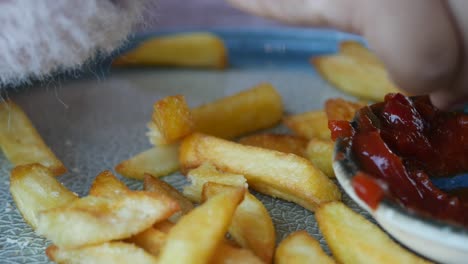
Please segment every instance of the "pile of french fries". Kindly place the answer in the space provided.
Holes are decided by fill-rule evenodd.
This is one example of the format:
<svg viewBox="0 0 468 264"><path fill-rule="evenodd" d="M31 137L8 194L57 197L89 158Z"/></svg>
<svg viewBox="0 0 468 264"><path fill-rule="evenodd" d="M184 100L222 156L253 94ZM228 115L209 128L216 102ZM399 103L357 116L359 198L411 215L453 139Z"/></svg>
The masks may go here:
<svg viewBox="0 0 468 264"><path fill-rule="evenodd" d="M23 111L11 101L0 104L0 146L9 160L16 166L11 172L10 192L25 221L39 234L53 243L46 250L47 257L58 263L294 263L426 263L426 261L401 247L376 226L340 202L341 193L335 182L332 167L332 144L327 124L329 120L350 120L363 103L334 98L327 101L324 108L292 116L284 116L281 96L271 84L262 83L240 93L194 108L189 108L183 95L175 95L160 99L155 104L147 135L152 147L118 164L115 169L122 176L143 180L143 190L131 190L110 171L104 171L95 178L87 196L79 197L60 183L56 177L67 170L43 141ZM273 221L263 203L255 197L255 191L295 203L315 213L319 227L333 255L327 255L316 240L305 231L298 231L290 234L278 244ZM181 192L160 178L178 170L186 175L188 183ZM292 130L293 134L251 134L257 131L273 127L281 122Z"/></svg>

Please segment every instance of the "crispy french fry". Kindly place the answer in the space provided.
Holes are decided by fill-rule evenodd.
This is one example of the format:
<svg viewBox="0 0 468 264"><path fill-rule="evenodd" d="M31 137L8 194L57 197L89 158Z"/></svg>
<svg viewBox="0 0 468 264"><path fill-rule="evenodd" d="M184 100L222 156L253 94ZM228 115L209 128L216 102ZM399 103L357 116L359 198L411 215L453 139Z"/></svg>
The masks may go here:
<svg viewBox="0 0 468 264"><path fill-rule="evenodd" d="M268 83L261 83L249 89L231 96L225 97L213 102L192 109L192 114L195 125L195 131L212 135L223 138L234 138L254 131L271 127L281 120L283 113L283 107L281 97L272 85Z"/></svg>
<svg viewBox="0 0 468 264"><path fill-rule="evenodd" d="M325 112L320 110L302 113L295 115L288 116L283 119L283 123L297 135L304 138L309 139L315 138L326 139L330 139L331 135L328 126L328 120Z"/></svg>
<svg viewBox="0 0 468 264"><path fill-rule="evenodd" d="M318 241L313 238L305 231L297 231L287 236L280 244L279 244L275 254L275 264L306 264L311 262L325 264L334 264L335 262L332 258L325 253L318 242Z"/></svg>
<svg viewBox="0 0 468 264"><path fill-rule="evenodd" d="M144 190L151 192L160 193L165 195L171 198L178 203L181 210L170 217L170 221L176 222L182 215L186 214L194 208L194 206L191 201L184 196L176 189L169 184L163 181L153 177L149 175L145 175L144 180Z"/></svg>
<svg viewBox="0 0 468 264"><path fill-rule="evenodd" d="M113 66L168 66L191 67L201 67L223 69L228 65L227 51L222 40L214 34L201 32L196 32L156 37L145 41L134 49L120 56L113 61Z"/></svg>
<svg viewBox="0 0 468 264"><path fill-rule="evenodd" d="M103 171L96 177L90 188L89 195L95 196L108 197L123 195L130 190L124 183L117 179L115 175L114 175L109 171Z"/></svg>
<svg viewBox="0 0 468 264"><path fill-rule="evenodd" d="M128 191L125 195L106 197L87 196L64 206L48 210L39 214L37 233L51 240L58 246L62 248L74 248L102 243L107 241L126 238L138 233L150 227L156 222L166 219L179 209L177 203L165 196L147 192L132 192Z"/></svg>
<svg viewBox="0 0 468 264"><path fill-rule="evenodd" d="M10 187L10 191L18 209L27 223L35 229L37 228L38 216L40 211L59 207L71 203L79 198L72 192L66 188L59 182L55 178L51 170L39 164L29 164L15 167L11 172Z"/></svg>
<svg viewBox="0 0 468 264"><path fill-rule="evenodd" d="M115 170L122 175L129 178L142 179L144 178L145 172L155 177L159 177L164 176L176 171L179 167L178 156L178 144L170 144L172 145L160 146L156 146L150 149L136 155L127 160L123 161L115 167Z"/></svg>
<svg viewBox="0 0 468 264"><path fill-rule="evenodd" d="M351 121L354 117L356 111L365 106L365 105L361 103L353 102L339 98L335 98L333 99L328 99L325 103L325 111L327 115L328 120L342 120Z"/></svg>
<svg viewBox="0 0 468 264"><path fill-rule="evenodd" d="M195 264L200 263L207 263L214 255L218 245L222 240L228 228L237 207L244 197L245 188L240 188L233 192L226 192L218 195L210 199L203 204L182 217L176 225L170 229L166 242L161 250L159 258L159 263L191 263Z"/></svg>
<svg viewBox="0 0 468 264"><path fill-rule="evenodd" d="M305 151L308 141L304 138L292 135L278 134L258 134L241 138L239 141L240 144L259 147L278 151L286 153L291 153L300 156L305 157Z"/></svg>
<svg viewBox="0 0 468 264"><path fill-rule="evenodd" d="M157 129L157 132L150 132L149 135L159 135L161 136L152 137L150 141L158 145L163 144L167 144L175 142L193 132L194 125L190 110L185 100L185 96L179 95L165 97L154 104L154 109L152 117L152 121L156 126L149 125L149 129Z"/></svg>
<svg viewBox="0 0 468 264"><path fill-rule="evenodd" d="M381 63L376 63L377 58L372 56L369 50L365 56L365 47L356 52L355 47L360 44L353 44L354 51L346 51L340 54L316 57L311 59L311 62L323 78L330 82L335 87L345 92L363 99L377 101L382 101L387 93L391 93L400 92L393 82L389 78L388 73Z"/></svg>
<svg viewBox="0 0 468 264"><path fill-rule="evenodd" d="M357 263L361 264L372 263L430 263L403 249L386 234L376 226L367 220L362 216L356 213L342 203L338 202L331 202L320 207L316 212L316 217L319 227L329 246L336 260L340 263Z"/></svg>
<svg viewBox="0 0 468 264"><path fill-rule="evenodd" d="M251 187L260 192L294 202L312 211L320 204L329 201L339 200L341 195L339 190L336 185L306 159L294 155L250 146L246 146L214 137L196 133L183 140L180 151L180 160L183 172L187 172L190 169L198 166L205 162L210 162L215 166L221 170L244 175Z"/></svg>
<svg viewBox="0 0 468 264"><path fill-rule="evenodd" d="M370 51L363 45L361 43L354 41L344 41L340 43L340 53L346 56L354 58L360 62L363 63L374 65L374 67L384 68L384 66L382 62Z"/></svg>
<svg viewBox="0 0 468 264"><path fill-rule="evenodd" d="M126 242L134 244L142 248L153 255L157 256L160 252L160 250L164 243L166 242L167 234L164 232L152 227L150 227L144 231L131 237L128 239L126 239Z"/></svg>
<svg viewBox="0 0 468 264"><path fill-rule="evenodd" d="M275 229L271 218L267 210L262 203L254 196L247 191L243 201L237 208L229 228L229 232L235 241L239 243L242 247L250 249L256 255L266 263L271 263L275 247ZM235 190L237 187L210 182L203 185L203 200L206 200L223 192Z"/></svg>
<svg viewBox="0 0 468 264"><path fill-rule="evenodd" d="M188 178L191 183L190 185L186 185L183 190L183 194L192 201L196 203L202 202L202 195L203 185L208 182L213 182L222 184L227 185L247 188L247 182L244 176L238 174L219 172L211 163L203 163L202 165L195 169L189 171Z"/></svg>
<svg viewBox="0 0 468 264"><path fill-rule="evenodd" d="M50 169L54 175L59 175L65 173L67 170L63 164L55 155L45 143L23 110L17 105L11 101L5 101L0 104L0 146L8 160L16 166L29 164L38 163Z"/></svg>
<svg viewBox="0 0 468 264"><path fill-rule="evenodd" d="M66 249L60 248L54 245L50 246L46 249L46 253L50 260L60 264L100 264L104 263L123 264L131 263L152 264L156 264L157 260L155 257L135 245L121 242L109 242L103 244L92 246L75 249Z"/></svg>
<svg viewBox="0 0 468 264"><path fill-rule="evenodd" d="M333 150L334 146L332 140L311 139L308 144L306 151L306 154L309 160L319 169L327 176L330 178L335 178L335 176L332 164L333 162Z"/></svg>
<svg viewBox="0 0 468 264"><path fill-rule="evenodd" d="M212 264L232 264L236 263L249 264L260 264L265 263L252 253L250 250L242 248L235 247L226 243L221 242L216 250L215 254L211 259L209 263Z"/></svg>

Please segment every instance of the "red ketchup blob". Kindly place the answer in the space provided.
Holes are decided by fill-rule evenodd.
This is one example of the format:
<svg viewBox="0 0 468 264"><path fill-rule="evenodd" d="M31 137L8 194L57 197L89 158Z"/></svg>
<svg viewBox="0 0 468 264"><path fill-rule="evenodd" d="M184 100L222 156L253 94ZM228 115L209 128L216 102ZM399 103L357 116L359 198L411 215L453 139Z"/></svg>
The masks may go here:
<svg viewBox="0 0 468 264"><path fill-rule="evenodd" d="M462 113L444 112L437 109L432 105L427 97L408 98L401 94L388 94L383 102L359 110L352 125L340 123L329 124L333 135L334 131L347 131L345 132L335 132L336 138L340 137L345 138L351 149L355 159L363 173L358 173L353 179L353 186L358 196L371 207L375 209L380 201L384 196L389 198L411 210L416 211L422 214L468 227L468 205L465 199L461 200L454 194L447 194L433 185L428 177L449 177L459 173L468 171L468 115Z"/></svg>

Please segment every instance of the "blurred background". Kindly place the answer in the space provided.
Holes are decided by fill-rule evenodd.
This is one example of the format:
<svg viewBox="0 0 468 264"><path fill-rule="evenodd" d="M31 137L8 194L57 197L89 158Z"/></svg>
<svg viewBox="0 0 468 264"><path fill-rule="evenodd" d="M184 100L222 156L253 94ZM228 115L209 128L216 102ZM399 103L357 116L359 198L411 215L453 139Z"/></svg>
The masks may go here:
<svg viewBox="0 0 468 264"><path fill-rule="evenodd" d="M226 1L222 0L159 0L153 10L150 10L151 17L147 20L146 24L139 29L143 31L154 31L160 29L187 28L200 27L208 28L219 27L254 27L258 28L262 27L285 26L273 21L253 16L240 11L230 6Z"/></svg>

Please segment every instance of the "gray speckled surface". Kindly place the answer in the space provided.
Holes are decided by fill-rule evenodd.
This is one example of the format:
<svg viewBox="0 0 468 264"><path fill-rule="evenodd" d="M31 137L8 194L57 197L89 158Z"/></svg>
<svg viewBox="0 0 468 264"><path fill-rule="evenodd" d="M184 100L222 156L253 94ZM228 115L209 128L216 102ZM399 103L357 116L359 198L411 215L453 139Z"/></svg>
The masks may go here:
<svg viewBox="0 0 468 264"><path fill-rule="evenodd" d="M44 87L35 87L19 93L10 93L10 97L23 107L47 143L63 161L69 170L67 174L59 178L67 187L81 195L86 195L92 181L97 174L106 169L112 169L119 162L149 147L149 143L145 135L146 129L145 124L150 119L153 102L165 96L181 93L185 95L190 105L194 106L247 88L259 82L266 81L273 83L282 96L288 113L297 113L322 107L323 103L327 98L344 95L329 86L317 76L311 68L289 70L272 68L270 69L232 69L224 72L179 70L134 70L115 72L105 79L92 79L50 84ZM24 223L12 200L8 190L10 165L1 154L0 159L0 263L48 263L44 251L47 241L35 235L31 228ZM326 247L317 227L313 214L294 204L258 194L272 215L279 240L292 231L305 229L319 240ZM186 182L182 175L174 175L163 178L179 188ZM142 187L140 182L124 179L133 188ZM346 203L357 209L356 205L344 196ZM283 127L277 127L275 131L285 131Z"/></svg>

